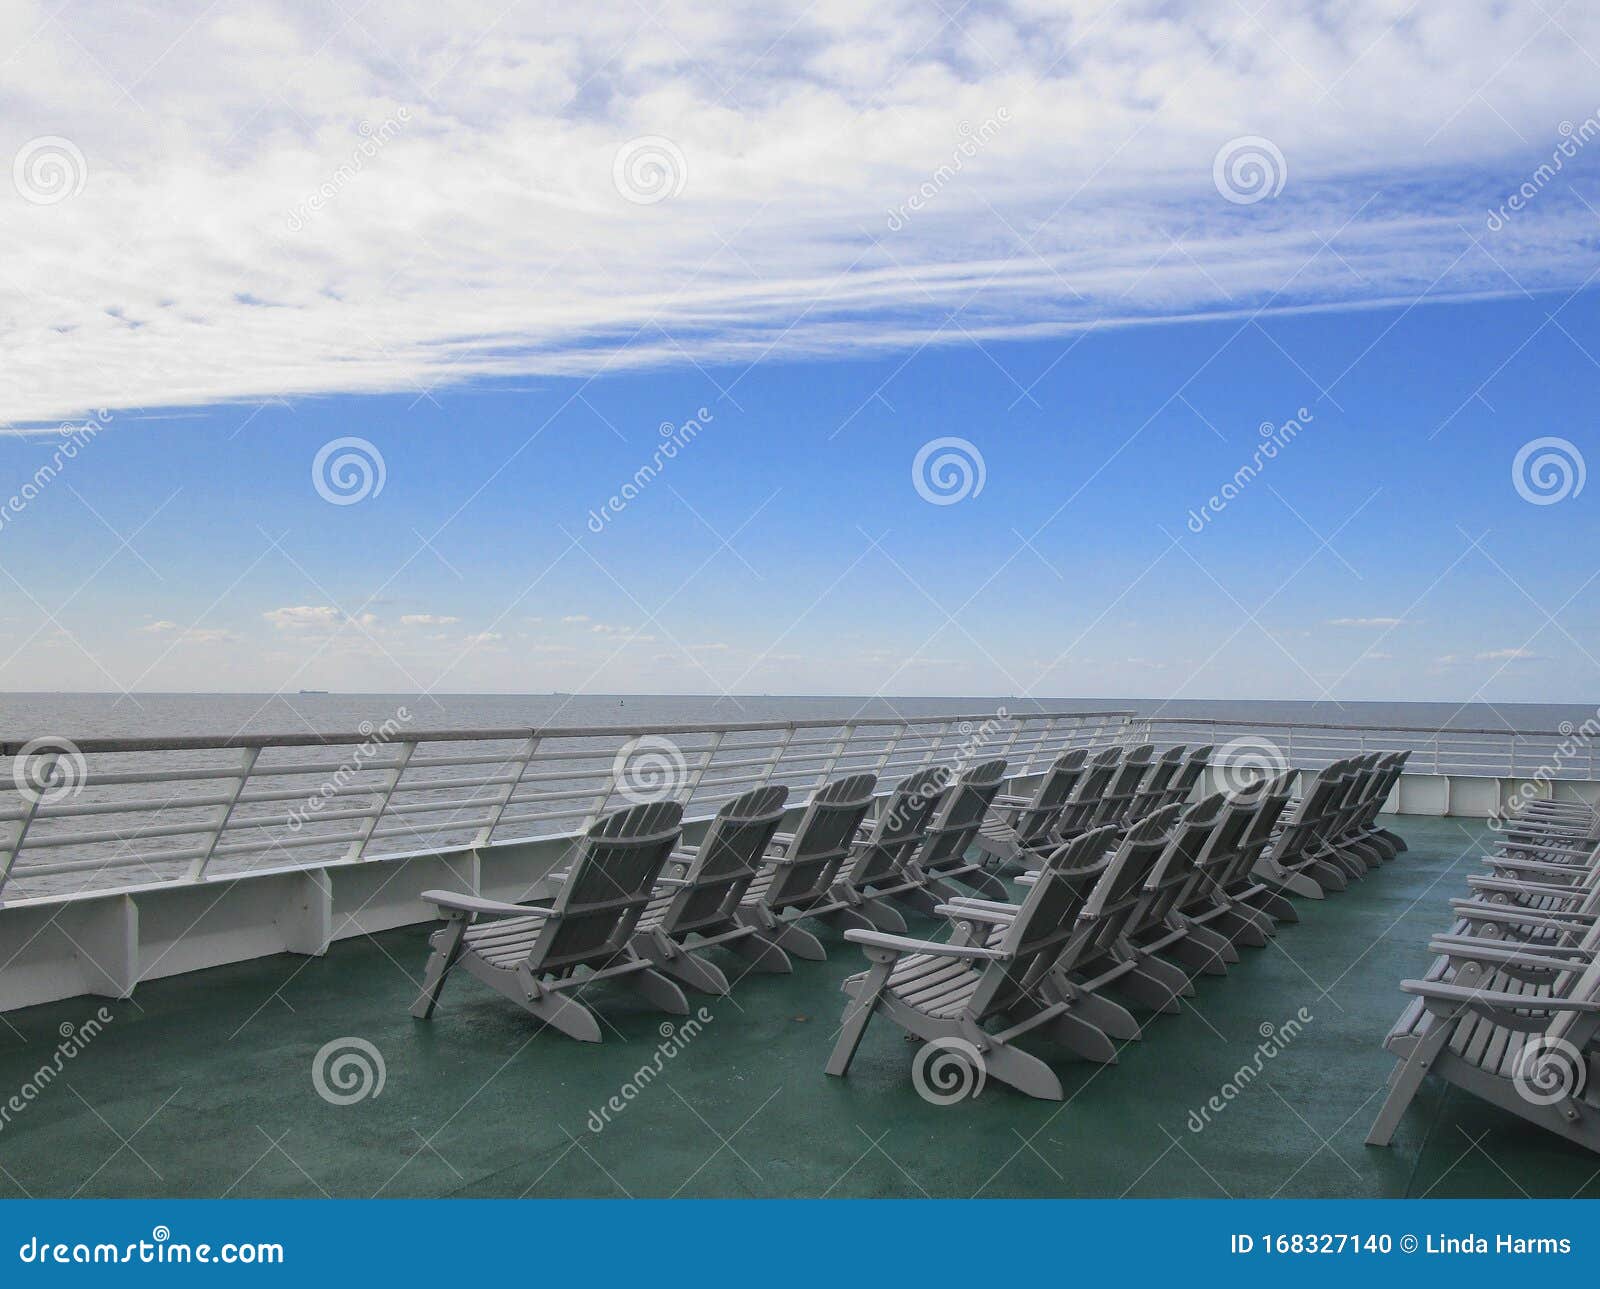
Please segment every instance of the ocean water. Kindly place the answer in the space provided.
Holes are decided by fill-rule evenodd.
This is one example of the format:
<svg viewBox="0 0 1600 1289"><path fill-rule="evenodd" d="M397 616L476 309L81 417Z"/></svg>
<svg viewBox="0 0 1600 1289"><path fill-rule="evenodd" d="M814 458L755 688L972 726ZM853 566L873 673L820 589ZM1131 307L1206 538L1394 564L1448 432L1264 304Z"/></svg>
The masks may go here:
<svg viewBox="0 0 1600 1289"><path fill-rule="evenodd" d="M919 698L555 694L491 695L317 694L194 694L0 693L0 740L19 741L38 736L86 737L325 733L354 731L365 721L378 726L405 706L411 730L509 729L536 726L624 726L962 714L989 715L1002 705L1010 712L1123 710L1174 717L1208 717L1225 721L1310 722L1426 728L1556 731L1563 721L1579 724L1596 713L1594 704L1483 704L1237 700Z"/></svg>

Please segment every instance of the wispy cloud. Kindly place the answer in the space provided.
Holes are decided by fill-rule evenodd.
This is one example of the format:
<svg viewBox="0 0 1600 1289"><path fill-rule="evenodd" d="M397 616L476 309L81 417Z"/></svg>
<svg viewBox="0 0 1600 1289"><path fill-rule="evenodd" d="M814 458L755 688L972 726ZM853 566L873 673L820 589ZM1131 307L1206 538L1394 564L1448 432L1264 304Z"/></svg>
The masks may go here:
<svg viewBox="0 0 1600 1289"><path fill-rule="evenodd" d="M1595 104L1587 48L1600 48L1600 10L1571 5L1554 24L1538 7L1463 0L1441 21L1374 0L1272 6L1251 16L1230 0L1201 0L1176 23L1164 3L950 12L922 5L670 8L644 23L631 3L522 10L490 2L386 11L379 31L284 2L201 14L88 0L58 11L27 2L7 9L6 153L47 135L69 139L82 164L61 201L0 195L13 301L1 322L0 424L37 424L95 407L153 407L346 391L409 390L483 378L860 350L1067 332L1084 326L1414 300L1576 285L1595 267L1591 179L1573 165L1515 217L1515 234L1488 234L1484 218ZM1281 192L1247 205L1220 196L1212 163L1230 139L1266 133L1285 161ZM917 192L933 192L914 220L893 231L891 213ZM968 155L962 149L1003 109L1005 126ZM83 92L110 77L131 83L133 97Z"/></svg>
<svg viewBox="0 0 1600 1289"><path fill-rule="evenodd" d="M1402 625L1406 619L1395 617L1343 617L1328 620L1327 625L1338 627L1390 628Z"/></svg>

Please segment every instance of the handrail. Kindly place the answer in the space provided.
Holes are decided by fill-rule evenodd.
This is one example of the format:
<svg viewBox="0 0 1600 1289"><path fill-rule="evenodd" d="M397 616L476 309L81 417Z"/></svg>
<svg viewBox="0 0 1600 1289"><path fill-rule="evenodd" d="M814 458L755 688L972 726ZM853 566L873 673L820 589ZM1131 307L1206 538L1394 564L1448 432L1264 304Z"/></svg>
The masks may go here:
<svg viewBox="0 0 1600 1289"><path fill-rule="evenodd" d="M405 742L474 741L581 738L615 735L628 736L690 734L716 734L871 726L900 726L993 720L994 712L890 717L845 717L764 722L525 727L404 731ZM362 732L212 735L116 738L79 738L57 735L48 736L54 743L67 743L84 753L217 750L303 746L338 746L362 743L373 737L372 729ZM1010 719L1031 721L1074 718L1135 717L1136 711L1119 709L1065 712L1033 711L1013 713ZM37 738L0 739L0 756L15 756Z"/></svg>
<svg viewBox="0 0 1600 1289"><path fill-rule="evenodd" d="M1324 722L1254 720L1240 720L1218 717L1186 717L1138 714L1135 719L1145 723L1216 726L1235 728L1318 729L1390 734L1425 734L1434 736L1458 734L1482 734L1506 737L1566 738L1572 736L1573 730L1532 731L1495 728L1443 726L1437 727L1376 724L1352 724Z"/></svg>

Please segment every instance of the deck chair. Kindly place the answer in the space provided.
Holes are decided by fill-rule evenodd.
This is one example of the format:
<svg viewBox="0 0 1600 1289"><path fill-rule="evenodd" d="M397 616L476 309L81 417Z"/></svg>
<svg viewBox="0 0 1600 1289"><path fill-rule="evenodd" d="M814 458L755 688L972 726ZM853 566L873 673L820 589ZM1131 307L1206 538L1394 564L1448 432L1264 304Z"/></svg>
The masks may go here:
<svg viewBox="0 0 1600 1289"><path fill-rule="evenodd" d="M788 788L776 785L755 788L723 803L696 847L672 853L668 873L659 878L652 899L637 922L631 941L632 952L681 985L717 995L730 992L726 975L697 951L722 946L746 959L752 970L777 973L792 972L792 963L781 949L759 936L755 927L737 920L738 907L765 860L772 838L784 815Z"/></svg>
<svg viewBox="0 0 1600 1289"><path fill-rule="evenodd" d="M1600 1096L1596 1089L1594 1043L1600 1024L1600 930L1597 926L1576 950L1561 953L1518 946L1503 949L1477 948L1459 954L1442 945L1449 969L1438 979L1405 981L1401 987L1421 1003L1408 1008L1386 1040L1386 1047L1399 1058L1389 1082L1389 1093L1366 1139L1368 1145L1387 1146L1426 1075L1431 1074L1593 1151L1600 1151Z"/></svg>
<svg viewBox="0 0 1600 1289"><path fill-rule="evenodd" d="M1210 762L1215 747L1205 745L1190 751L1168 786L1163 798L1151 809L1158 809L1168 805L1188 803L1191 796Z"/></svg>
<svg viewBox="0 0 1600 1289"><path fill-rule="evenodd" d="M1099 806L1092 818L1090 826L1095 827L1110 825L1125 828L1135 821L1129 816L1129 812L1139 793L1139 788L1149 769L1154 750L1153 745L1145 744L1127 750L1101 797Z"/></svg>
<svg viewBox="0 0 1600 1289"><path fill-rule="evenodd" d="M1079 748L1062 753L1042 777L1031 796L998 794L974 842L987 857L1003 865L1020 860L1027 854L1043 850L1053 842L1062 808L1085 771L1088 750Z"/></svg>
<svg viewBox="0 0 1600 1289"><path fill-rule="evenodd" d="M1346 869L1332 861L1324 838L1349 785L1350 772L1345 762L1336 762L1318 773L1288 816L1269 850L1265 851L1257 861L1254 875L1276 888L1312 899L1324 899L1326 891L1343 891L1349 883Z"/></svg>
<svg viewBox="0 0 1600 1289"><path fill-rule="evenodd" d="M1107 748L1090 760L1062 806L1055 829L1054 840L1058 842L1069 841L1091 829L1093 819L1100 809L1102 799L1123 758L1121 748Z"/></svg>
<svg viewBox="0 0 1600 1289"><path fill-rule="evenodd" d="M938 766L921 769L898 785L863 838L856 842L832 891L837 906L813 915L836 924L842 921L835 913L855 911L865 916L877 929L898 933L907 930L903 917L887 902L921 888L923 878L908 867L913 856L923 846L937 810L951 783L953 773L948 767ZM848 925L859 925L859 920L848 920Z"/></svg>
<svg viewBox="0 0 1600 1289"><path fill-rule="evenodd" d="M1229 812L1220 822L1197 861L1198 881L1179 903L1187 918L1223 932L1236 944L1260 946L1276 933L1277 923L1300 920L1293 903L1254 874L1261 857L1272 847L1278 823L1289 805L1291 788L1296 772L1288 770L1246 792L1231 794Z"/></svg>
<svg viewBox="0 0 1600 1289"><path fill-rule="evenodd" d="M851 774L830 782L814 794L781 854L770 854L746 890L736 916L741 923L754 928L759 938L792 955L811 960L826 960L826 952L817 936L795 924L808 916L827 915L832 922L865 929L875 925L864 913L841 908L833 887L841 869L851 855L857 833L872 803L876 780L873 774Z"/></svg>
<svg viewBox="0 0 1600 1289"><path fill-rule="evenodd" d="M845 938L861 946L871 966L842 984L849 1000L826 1072L833 1076L845 1076L872 1018L881 1014L913 1037L929 1042L968 1045L978 1056L984 1074L1039 1099L1062 1100L1061 1082L1046 1062L1016 1045L1018 1040L1030 1036L1062 1038L1078 1026L1072 1007L1041 987L1085 897L1084 885L1103 869L1105 848L1115 837L1111 829L1085 835L1054 850L1021 905L990 915L978 900L939 909L953 924L946 941L920 940L873 931L848 931Z"/></svg>
<svg viewBox="0 0 1600 1289"><path fill-rule="evenodd" d="M1166 844L1147 876L1139 902L1128 922L1127 940L1140 953L1170 959L1192 979L1201 974L1225 975L1228 965L1241 959L1231 937L1192 918L1183 910L1203 876L1199 864L1212 838L1232 810L1250 814L1255 807L1234 804L1226 793L1216 793L1185 809L1172 828Z"/></svg>
<svg viewBox="0 0 1600 1289"><path fill-rule="evenodd" d="M922 844L903 865L910 881L893 895L902 903L919 912L932 915L938 905L961 893L955 882L992 898L1003 899L1010 893L1003 882L985 869L981 860L968 857L1005 775L1006 762L997 759L972 767L945 791Z"/></svg>
<svg viewBox="0 0 1600 1289"><path fill-rule="evenodd" d="M679 986L630 949L632 935L681 832L682 806L665 800L638 805L599 819L581 839L568 877L549 906L519 905L437 890L426 891L421 898L439 908L446 924L430 938L431 950L420 995L411 1010L418 1019L430 1019L448 975L457 965L543 1022L578 1040L594 1042L602 1037L596 1017L577 997L582 989L603 978L628 984L662 1010L683 1015L690 1009Z"/></svg>
<svg viewBox="0 0 1600 1289"><path fill-rule="evenodd" d="M1168 793L1185 760L1187 749L1182 745L1177 745L1164 752L1151 763L1148 771L1139 785L1127 812L1127 819L1131 822L1142 818L1169 803Z"/></svg>
<svg viewBox="0 0 1600 1289"><path fill-rule="evenodd" d="M1411 751L1405 750L1389 754L1381 763L1380 780L1365 825L1372 840L1378 844L1386 860L1391 860L1407 849L1407 844L1401 835L1377 824L1378 815L1383 811L1399 784Z"/></svg>

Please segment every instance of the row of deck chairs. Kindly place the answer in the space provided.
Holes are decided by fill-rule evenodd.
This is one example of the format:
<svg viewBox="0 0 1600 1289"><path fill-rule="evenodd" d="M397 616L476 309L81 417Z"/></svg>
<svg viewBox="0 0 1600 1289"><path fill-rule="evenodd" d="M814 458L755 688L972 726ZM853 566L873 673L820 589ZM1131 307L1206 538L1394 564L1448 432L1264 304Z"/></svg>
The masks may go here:
<svg viewBox="0 0 1600 1289"><path fill-rule="evenodd" d="M1413 997L1386 1038L1385 1046L1398 1057L1384 1104L1367 1137L1368 1145L1387 1146L1429 1073L1593 1151L1600 1151L1600 1091L1594 1080L1600 1032L1600 814L1583 803L1530 802L1502 822L1497 849L1484 859L1485 871L1468 879L1469 896L1451 901L1456 918L1449 931L1429 942L1436 957L1423 979L1403 981L1401 988Z"/></svg>
<svg viewBox="0 0 1600 1289"><path fill-rule="evenodd" d="M1298 802L1291 799L1292 771L1262 779L1243 791L1210 795L1190 807L1168 803L1125 830L1104 824L1050 850L1039 870L1020 879L1030 889L1020 904L958 896L934 910L951 923L943 940L913 939L880 931L848 930L844 938L861 945L871 966L842 986L850 998L827 1072L845 1075L873 1016L883 1015L913 1036L980 1062L983 1073L1038 1098L1061 1099L1061 1084L1046 1060L1017 1046L1022 1038L1048 1039L1075 1056L1112 1063L1120 1043L1140 1037L1142 1029L1124 1002L1155 1013L1176 1011L1199 974L1224 974L1242 946L1263 946L1280 921L1299 920L1284 881L1324 867L1340 875L1379 864L1404 849L1404 842L1374 822L1404 766L1405 753L1340 762L1316 776Z"/></svg>

